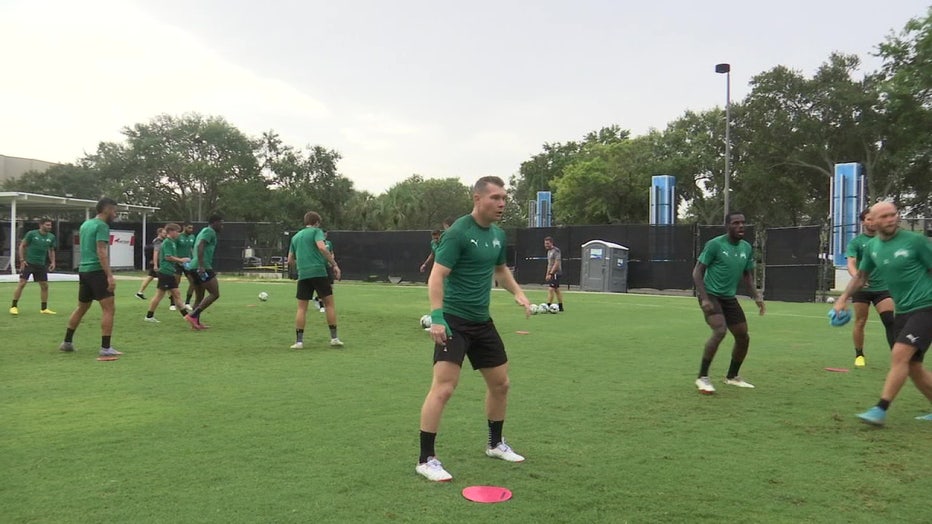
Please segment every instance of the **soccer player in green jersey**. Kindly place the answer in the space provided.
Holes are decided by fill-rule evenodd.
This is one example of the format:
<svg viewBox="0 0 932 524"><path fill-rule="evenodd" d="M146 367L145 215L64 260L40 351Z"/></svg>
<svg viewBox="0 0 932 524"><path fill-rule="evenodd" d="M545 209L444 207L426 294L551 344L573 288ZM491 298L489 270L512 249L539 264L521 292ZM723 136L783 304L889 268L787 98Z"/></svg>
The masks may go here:
<svg viewBox="0 0 932 524"><path fill-rule="evenodd" d="M56 237L51 232L53 222L49 219L41 219L38 223L39 229L29 231L25 235L19 246L20 272L18 285L13 294L12 303L9 311L13 315L19 315L18 302L31 274L34 282L39 282L41 301L40 314L54 315L56 312L48 308L48 272L56 269Z"/></svg>
<svg viewBox="0 0 932 524"><path fill-rule="evenodd" d="M707 323L713 332L705 345L698 378L694 381L700 393L711 394L716 391L709 377L709 368L716 353L727 332L731 332L734 338L731 362L724 380L725 384L746 388L755 388L739 376L739 370L747 355L749 347L748 327L744 312L735 296L739 282L743 282L758 306L760 315L765 314L765 303L756 288L754 273L754 257L751 245L744 240L745 216L739 212L729 212L725 218L727 233L709 240L700 255L693 271L693 278L699 302Z"/></svg>
<svg viewBox="0 0 932 524"><path fill-rule="evenodd" d="M425 260L420 267L420 272L424 273L434 260L436 252L436 250L439 245L441 235L441 231L438 229L434 229L431 234L430 251L428 256Z"/></svg>
<svg viewBox="0 0 932 524"><path fill-rule="evenodd" d="M223 230L223 218L217 213L208 218L208 227L203 228L198 234L195 241L193 258L187 263L190 268L190 276L196 278L200 286L208 293L193 310L184 318L191 324L193 329L205 329L209 327L201 323L200 318L201 313L213 304L220 297L219 284L212 266L215 251L217 243L217 235Z"/></svg>
<svg viewBox="0 0 932 524"><path fill-rule="evenodd" d="M504 345L489 314L489 307L493 277L514 296L515 301L524 308L525 316L530 316L530 303L506 265L506 239L504 231L494 223L501 220L506 202L504 183L499 177L488 176L479 179L473 187L473 209L471 214L461 217L442 235L428 283L432 325L430 331L434 344L432 384L422 406L420 420L420 455L415 472L432 481L450 481L452 477L436 457L435 442L444 408L456 388L464 359L468 357L473 368L481 372L487 387L485 404L489 438L485 455L511 462L521 462L525 458L514 452L504 440L502 432L506 411L509 386L508 361Z"/></svg>
<svg viewBox="0 0 932 524"><path fill-rule="evenodd" d="M180 304L180 294L178 290L178 281L176 277L176 268L178 264L182 264L189 261L189 258L177 256L177 245L176 241L180 234L182 228L178 224L170 223L164 227L166 236L160 246L158 253L158 272L157 291L150 303L148 312L144 320L151 323L159 323L154 314L158 305L166 293L170 294L175 304ZM180 311L181 317L186 316L183 307Z"/></svg>
<svg viewBox="0 0 932 524"><path fill-rule="evenodd" d="M289 348L294 349L302 349L308 303L315 293L320 297L325 308L326 318L330 332L330 346L341 347L345 344L339 339L337 331L337 318L331 280L327 268L332 268L333 276L337 279L341 279L341 272L331 251L327 247L324 233L320 228L321 217L318 213L311 211L306 213L303 219L305 227L291 238L287 263L289 268L297 266L298 279L296 297L298 302L295 320L296 342Z"/></svg>
<svg viewBox="0 0 932 524"><path fill-rule="evenodd" d="M899 215L895 205L889 202L881 202L871 207L871 219L877 234L867 245L856 276L848 285L833 307L836 314L845 309L847 299L874 277L875 271L886 283L895 303L894 334L895 339L891 353L891 362L879 402L873 407L857 416L866 423L879 426L885 424L887 410L909 377L922 394L932 401L932 372L923 367L923 358L932 341L932 241L917 233L898 229ZM932 413L916 418L932 422Z"/></svg>
<svg viewBox="0 0 932 524"><path fill-rule="evenodd" d="M892 347L894 340L893 330L894 318L894 303L885 283L876 269L870 276L867 285L855 292L852 297L852 301L855 314L854 323L852 334L856 356L854 366L859 367L864 367L866 362L863 350L864 342L864 332L871 303L875 307L885 328L888 346ZM849 242L846 251L848 273L854 278L857 274L859 264L864 257L867 244L875 235L869 210L863 210L860 215L863 232Z"/></svg>
<svg viewBox="0 0 932 524"><path fill-rule="evenodd" d="M179 258L186 258L190 259L193 255L193 248L196 237L193 232L195 227L189 222L185 222L181 233L176 240L176 245L177 249L176 254ZM180 285L182 274L186 277L189 283L184 303L184 308L190 310L191 299L198 287L197 281L189 277L185 271L184 264L178 264L176 271L177 279ZM200 295L198 302L203 298L203 290Z"/></svg>
<svg viewBox="0 0 932 524"><path fill-rule="evenodd" d="M80 253L78 303L77 307L69 318L64 340L58 349L65 352L74 352L73 336L83 317L89 309L93 301L98 301L102 310L101 323L101 347L98 355L105 357L113 357L123 354L111 346L111 340L115 310L114 290L116 285L109 261L110 230L109 225L116 216L118 204L112 199L104 197L96 203L96 216L82 223L79 232Z"/></svg>

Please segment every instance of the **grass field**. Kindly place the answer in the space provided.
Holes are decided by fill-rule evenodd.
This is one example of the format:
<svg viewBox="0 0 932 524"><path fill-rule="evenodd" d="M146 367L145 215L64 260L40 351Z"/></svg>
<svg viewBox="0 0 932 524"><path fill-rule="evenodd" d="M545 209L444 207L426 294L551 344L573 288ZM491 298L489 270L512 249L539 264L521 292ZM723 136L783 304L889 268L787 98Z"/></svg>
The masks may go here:
<svg viewBox="0 0 932 524"><path fill-rule="evenodd" d="M147 305L131 296L138 283L119 281L114 345L126 354L116 362L97 362L99 309L96 304L75 336L76 354L57 352L76 293L76 283L51 284L53 317L38 314L38 286L28 285L17 318L6 314L14 284L0 284L0 521L5 522L498 522L927 522L932 424L913 420L931 407L909 383L891 409L886 429L864 426L853 416L876 402L889 360L879 321L868 324L867 369L831 374L824 367L853 367L849 328L829 328L825 305L769 303L766 317L758 317L747 301L752 348L741 374L758 388L746 391L721 384L731 348L729 336L712 367L718 394L701 397L693 384L707 330L693 298L571 293L566 296L567 313L525 318L506 292L493 292L492 312L510 355L512 387L505 436L527 462L512 464L487 458L483 452L486 433L481 376L467 368L445 414L437 444L439 457L455 478L451 483L433 484L415 474L419 409L430 382L431 343L417 321L428 309L425 287L345 283L336 292L342 350L330 349L323 314L310 313L304 351L293 351L293 283L222 281L222 299L203 315L210 331L194 332L163 301L157 326L141 322ZM502 484L514 492L513 500L492 506L468 502L459 494L465 486ZM543 302L545 291L529 291L532 302ZM265 304L254 299L263 289L272 296Z"/></svg>

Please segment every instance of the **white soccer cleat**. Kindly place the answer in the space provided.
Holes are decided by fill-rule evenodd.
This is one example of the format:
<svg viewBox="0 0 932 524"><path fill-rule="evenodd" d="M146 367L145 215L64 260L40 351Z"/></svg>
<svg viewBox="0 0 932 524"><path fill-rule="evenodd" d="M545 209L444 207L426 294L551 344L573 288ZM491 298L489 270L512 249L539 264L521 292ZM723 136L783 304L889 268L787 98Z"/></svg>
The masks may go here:
<svg viewBox="0 0 932 524"><path fill-rule="evenodd" d="M704 376L696 379L695 383L700 393L705 394L714 394L715 389L711 382L710 378L708 376Z"/></svg>
<svg viewBox="0 0 932 524"><path fill-rule="evenodd" d="M322 304L319 308L319 312L321 313L325 313L326 311L325 307Z"/></svg>
<svg viewBox="0 0 932 524"><path fill-rule="evenodd" d="M330 345L334 347L343 347L344 343L338 338L332 338L330 342Z"/></svg>
<svg viewBox="0 0 932 524"><path fill-rule="evenodd" d="M159 323L161 322L154 317L147 317L143 319L145 320L143 321L150 323Z"/></svg>
<svg viewBox="0 0 932 524"><path fill-rule="evenodd" d="M177 309L177 308L173 303L169 308L170 311L176 311Z"/></svg>
<svg viewBox="0 0 932 524"><path fill-rule="evenodd" d="M303 342L296 342L296 343L290 346L290 349L303 349Z"/></svg>
<svg viewBox="0 0 932 524"><path fill-rule="evenodd" d="M452 480L452 475L444 469L441 462L434 457L430 457L427 462L416 465L415 471L429 480L436 482L446 482Z"/></svg>
<svg viewBox="0 0 932 524"><path fill-rule="evenodd" d="M724 381L725 384L743 388L749 388L753 389L755 386L745 381L739 376L736 376L732 378L725 378Z"/></svg>
<svg viewBox="0 0 932 524"><path fill-rule="evenodd" d="M495 448L487 448L485 452L488 457L497 458L510 462L522 462L526 459L524 457L514 452L508 444L503 440Z"/></svg>

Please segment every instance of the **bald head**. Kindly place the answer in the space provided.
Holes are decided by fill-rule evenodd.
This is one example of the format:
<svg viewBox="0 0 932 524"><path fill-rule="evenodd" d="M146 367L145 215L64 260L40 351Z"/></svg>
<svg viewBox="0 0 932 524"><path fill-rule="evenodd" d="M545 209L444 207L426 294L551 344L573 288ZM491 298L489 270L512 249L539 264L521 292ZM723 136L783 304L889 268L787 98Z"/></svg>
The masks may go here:
<svg viewBox="0 0 932 524"><path fill-rule="evenodd" d="M889 238L896 234L899 218L896 206L891 202L880 202L870 207L870 218L873 229L883 238Z"/></svg>

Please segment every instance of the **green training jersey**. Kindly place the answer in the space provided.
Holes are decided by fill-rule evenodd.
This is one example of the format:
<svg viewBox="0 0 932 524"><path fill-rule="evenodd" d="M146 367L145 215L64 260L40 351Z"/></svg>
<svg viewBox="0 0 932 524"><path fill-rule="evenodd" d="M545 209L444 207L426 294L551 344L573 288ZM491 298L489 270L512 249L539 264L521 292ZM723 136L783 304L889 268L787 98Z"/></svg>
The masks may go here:
<svg viewBox="0 0 932 524"><path fill-rule="evenodd" d="M158 267L159 273L169 275L174 275L176 266L175 263L167 259L168 256L177 257L177 241L173 240L169 237L166 237L161 244L158 253Z"/></svg>
<svg viewBox="0 0 932 524"><path fill-rule="evenodd" d="M200 230L197 235L193 247L193 252L191 261L189 265L193 269L197 269L200 265L205 269L212 269L212 264L217 241L217 235L215 230L211 227L207 226ZM199 260L198 255L198 246L203 242L205 243L203 260Z"/></svg>
<svg viewBox="0 0 932 524"><path fill-rule="evenodd" d="M436 252L436 262L452 270L444 282L444 295L443 308L446 312L474 322L485 322L490 319L489 308L491 289L494 270L497 266L505 264L506 237L504 231L494 224L486 228L477 224L471 215L465 215L456 221L442 236Z"/></svg>
<svg viewBox="0 0 932 524"><path fill-rule="evenodd" d="M439 240L431 240L430 245L431 252L436 256L436 253L439 246Z"/></svg>
<svg viewBox="0 0 932 524"><path fill-rule="evenodd" d="M317 227L306 227L292 236L289 250L296 262L299 280L318 277L327 277L327 260L318 248L317 242L324 240L323 232Z"/></svg>
<svg viewBox="0 0 932 524"><path fill-rule="evenodd" d="M176 256L179 258L191 258L193 254L193 248L196 237L196 234L189 234L181 233L175 241L176 245Z"/></svg>
<svg viewBox="0 0 932 524"><path fill-rule="evenodd" d="M932 241L922 235L910 231L898 230L891 239L884 240L877 236L868 243L865 251L866 255L861 262L859 269L868 273L872 278L875 271L883 278L895 304L895 313L900 314L932 307Z"/></svg>
<svg viewBox="0 0 932 524"><path fill-rule="evenodd" d="M855 267L859 268L866 252L866 246L874 237L862 233L849 242L845 254L847 258L856 258L856 263ZM879 272L875 270L868 275L868 283L860 290L867 291L883 291L888 289L887 286Z"/></svg>
<svg viewBox="0 0 932 524"><path fill-rule="evenodd" d="M56 237L50 232L43 235L40 230L31 230L24 235L23 242L26 243L25 254L26 263L38 265L45 265L49 251L56 249Z"/></svg>
<svg viewBox="0 0 932 524"><path fill-rule="evenodd" d="M106 242L109 250L110 238L110 229L108 223L96 217L83 222L79 230L80 256L79 273L98 271L103 269L97 253L97 246L98 242Z"/></svg>
<svg viewBox="0 0 932 524"><path fill-rule="evenodd" d="M703 278L707 293L718 297L729 298L736 295L738 285L745 271L752 271L754 267L753 249L749 243L742 239L735 244L731 243L727 234L708 240L697 261L708 267Z"/></svg>

